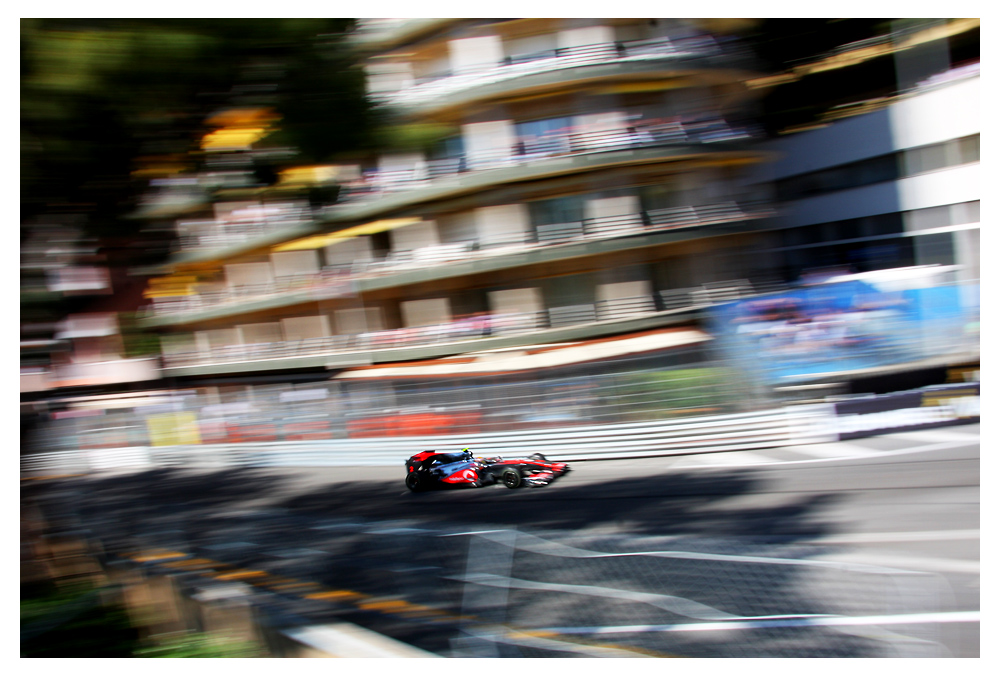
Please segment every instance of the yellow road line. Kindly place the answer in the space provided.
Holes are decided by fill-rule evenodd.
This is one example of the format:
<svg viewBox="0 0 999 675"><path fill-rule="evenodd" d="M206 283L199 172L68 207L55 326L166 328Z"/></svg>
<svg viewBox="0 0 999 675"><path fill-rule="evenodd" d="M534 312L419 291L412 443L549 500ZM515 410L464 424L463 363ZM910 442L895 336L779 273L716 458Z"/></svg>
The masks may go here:
<svg viewBox="0 0 999 675"><path fill-rule="evenodd" d="M239 571L219 574L216 578L223 580L232 580L248 578L256 578L269 576L267 572L252 570L246 570L244 571Z"/></svg>
<svg viewBox="0 0 999 675"><path fill-rule="evenodd" d="M168 551L164 550L158 551L154 550L148 552L135 554L129 557L138 562L153 562L157 561L188 557L187 554L173 551Z"/></svg>
<svg viewBox="0 0 999 675"><path fill-rule="evenodd" d="M308 599L325 600L338 600L369 597L367 595L352 591L340 590L332 590L309 594L303 597Z"/></svg>

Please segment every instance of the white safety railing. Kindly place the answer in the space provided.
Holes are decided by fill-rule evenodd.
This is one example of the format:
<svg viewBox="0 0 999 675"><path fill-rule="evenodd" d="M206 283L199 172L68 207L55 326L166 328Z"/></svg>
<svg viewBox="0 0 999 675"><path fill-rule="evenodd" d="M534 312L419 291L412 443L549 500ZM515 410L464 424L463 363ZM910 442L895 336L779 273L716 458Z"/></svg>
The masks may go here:
<svg viewBox="0 0 999 675"><path fill-rule="evenodd" d="M454 450L468 447L478 456L517 456L539 452L560 461L606 460L783 447L834 440L834 409L826 404L775 409L766 411L665 421L495 433L286 442L226 444L76 450L21 456L21 474L63 474L118 470L130 471L163 468L401 466L408 457L423 450Z"/></svg>

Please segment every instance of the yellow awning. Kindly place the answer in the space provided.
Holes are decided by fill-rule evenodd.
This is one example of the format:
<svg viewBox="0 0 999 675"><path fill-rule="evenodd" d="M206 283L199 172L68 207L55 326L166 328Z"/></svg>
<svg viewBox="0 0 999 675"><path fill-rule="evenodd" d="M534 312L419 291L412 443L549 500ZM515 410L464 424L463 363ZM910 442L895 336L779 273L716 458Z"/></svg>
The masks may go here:
<svg viewBox="0 0 999 675"><path fill-rule="evenodd" d="M194 287L198 280L197 276L167 276L169 277L154 278L149 280L148 285L143 294L145 298L149 299L167 297L171 297L190 296L195 294Z"/></svg>
<svg viewBox="0 0 999 675"><path fill-rule="evenodd" d="M226 127L212 132L203 137L201 147L204 151L247 149L272 131L269 127Z"/></svg>
<svg viewBox="0 0 999 675"><path fill-rule="evenodd" d="M280 172L280 184L284 186L299 185L319 185L331 183L336 179L342 168L334 165L316 165L312 166L298 166L285 169Z"/></svg>
<svg viewBox="0 0 999 675"><path fill-rule="evenodd" d="M273 247L272 252L278 252L317 249L359 236L374 234L421 222L421 218L412 217L380 220L334 232L311 236Z"/></svg>

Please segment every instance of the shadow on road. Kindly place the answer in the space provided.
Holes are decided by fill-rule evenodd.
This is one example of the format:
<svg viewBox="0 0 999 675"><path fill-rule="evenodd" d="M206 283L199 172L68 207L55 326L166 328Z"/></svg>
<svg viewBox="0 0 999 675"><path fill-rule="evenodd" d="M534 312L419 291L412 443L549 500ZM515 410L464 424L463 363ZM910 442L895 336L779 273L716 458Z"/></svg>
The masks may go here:
<svg viewBox="0 0 999 675"><path fill-rule="evenodd" d="M708 474L681 473L610 480L601 483L567 484L572 475L549 487L511 491L500 487L439 491L416 494L378 482L347 483L290 497L281 506L318 514L359 517L369 519L414 519L437 523L530 527L569 530L589 528L621 529L632 534L656 535L685 533L731 535L777 536L783 538L820 535L826 531L818 516L835 498L832 494L815 494L793 497L776 506L726 505L726 501L760 492L764 485L751 472L731 471Z"/></svg>
<svg viewBox="0 0 999 675"><path fill-rule="evenodd" d="M239 469L206 473L160 470L65 484L64 488L80 490L79 503L88 514L118 519L136 527L144 519L155 519L167 515L194 519L253 509L266 502L266 509L316 517L368 520L415 520L439 525L479 527L483 525L568 530L593 528L647 535L696 534L707 535L774 537L784 540L822 535L829 529L820 516L837 497L823 492L755 501L753 496L766 490L761 478L751 471L738 470L703 473L675 473L572 484L572 474L545 488L509 490L501 487L434 491L412 495L396 482L368 480L332 483L302 490L288 477L263 470Z"/></svg>
<svg viewBox="0 0 999 675"><path fill-rule="evenodd" d="M559 593L538 604L535 590L509 590L509 595L475 594L460 579L466 572L491 572L496 561L509 560L513 566L502 574L585 589L594 586L661 599L684 598L739 616L766 616L789 613L820 614L829 611L825 600L815 597L805 568L792 565L746 563L739 555L810 557L819 550L801 541L829 532L823 516L838 497L828 493L769 494L763 473L745 470L659 474L573 481L573 473L545 488L509 490L502 487L410 493L395 480L299 481L302 475L251 468L204 473L164 470L86 480L65 480L26 488L70 509L109 547L128 553L144 547L172 547L234 566L315 582L329 589L341 589L459 612L469 598L490 598L477 612L492 612L494 601L512 625L547 626L686 622L692 618L644 600L622 604L583 593ZM871 656L870 645L852 635L759 631L719 643L710 635L644 634L627 638L637 648L695 656ZM288 612L316 612L315 621L347 620L438 653L449 655L460 632L455 626L429 625L347 604L326 607L286 598ZM558 531L553 538L526 538L536 546L506 557L482 536L391 535L385 521L455 532L510 529L541 534ZM576 556L566 550L644 551L641 536L681 535L677 550L734 557ZM836 577L836 594L881 597L855 579ZM551 655L506 646L503 656ZM361 525L341 528L339 520Z"/></svg>

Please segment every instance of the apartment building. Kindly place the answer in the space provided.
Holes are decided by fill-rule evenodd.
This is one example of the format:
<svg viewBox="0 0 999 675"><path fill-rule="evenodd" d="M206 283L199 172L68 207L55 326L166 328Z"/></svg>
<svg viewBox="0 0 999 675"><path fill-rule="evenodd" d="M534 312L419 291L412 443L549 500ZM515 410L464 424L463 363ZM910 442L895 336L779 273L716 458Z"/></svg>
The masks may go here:
<svg viewBox="0 0 999 675"><path fill-rule="evenodd" d="M22 400L31 401L58 389L109 387L149 386L158 384L160 376L158 357L147 350L137 350L127 342L121 319L122 314L134 309L141 297L113 274L105 254L99 252L96 241L85 238L78 223L67 217L37 224L22 240L20 267L21 332L20 347L20 389Z"/></svg>
<svg viewBox="0 0 999 675"><path fill-rule="evenodd" d="M709 331L711 306L776 290L825 274L932 265L968 287L968 306L978 307L978 75L968 53L976 23L963 20L882 35L796 60L785 72L762 71L722 22L652 19L377 20L361 21L352 41L367 73L369 93L390 120L391 141L381 152L335 165L290 168L273 187L262 186L253 173L257 160L283 160L285 151L260 143L273 120L265 108L226 111L202 144L204 163L199 175L158 179L140 215L174 225L179 248L149 285L142 327L160 334L162 380L175 394L120 402L131 422L96 421L83 436L90 445L163 444L488 430L695 414L767 403L745 375L732 377ZM904 86L894 77L896 53L958 36L968 44ZM801 109L826 113L760 134L763 106L787 91ZM303 197L310 191L338 195L333 205Z"/></svg>
<svg viewBox="0 0 999 675"><path fill-rule="evenodd" d="M820 270L864 272L904 267L935 265L950 268L952 280L971 284L979 280L980 184L980 65L977 52L978 20L962 19L893 24L894 31L813 55L810 66L800 66L777 90L785 87L803 96L799 107L822 111L812 121L783 128L778 137L760 145L775 161L757 167L756 184L772 186L781 213L773 221L776 232L773 251L779 257L782 276L789 282ZM821 80L825 86L809 85L810 80Z"/></svg>
<svg viewBox="0 0 999 675"><path fill-rule="evenodd" d="M735 43L690 21L657 19L587 20L522 19L518 20L378 20L362 23L354 38L367 69L370 95L389 113L400 138L420 138L354 164L316 168L341 186L337 204L317 212L306 204L268 200L216 201L205 215L177 221L183 247L171 262L170 274L152 282L146 326L163 332L165 376L198 377L264 372L317 371L619 335L637 331L696 324L696 309L722 298L740 297L767 280L772 264L761 254L758 235L773 211L747 179L747 169L763 161L752 122L751 60ZM214 163L220 165L244 148L216 148Z"/></svg>

